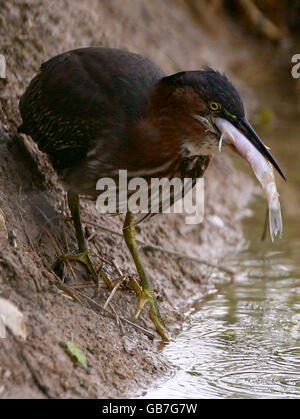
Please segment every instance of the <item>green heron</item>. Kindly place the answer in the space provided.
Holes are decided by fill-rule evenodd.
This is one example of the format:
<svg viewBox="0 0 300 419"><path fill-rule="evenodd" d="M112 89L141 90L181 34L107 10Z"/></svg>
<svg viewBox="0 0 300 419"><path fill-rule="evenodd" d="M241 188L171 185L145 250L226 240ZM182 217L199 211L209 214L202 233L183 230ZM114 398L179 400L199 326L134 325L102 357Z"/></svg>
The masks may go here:
<svg viewBox="0 0 300 419"><path fill-rule="evenodd" d="M20 111L23 122L17 131L30 135L41 151L46 153L66 188L69 208L73 219L78 245L78 255L66 254L59 258L59 264L68 259L80 261L86 266L97 284L99 272L111 288L112 283L105 277L88 251L81 224L79 208L79 195L86 195L95 199L97 195L96 183L101 177L114 177L120 169L128 170L128 176L141 176L148 182L150 178L175 177L196 179L203 176L213 153L218 151L221 133L214 122L215 117L223 118L235 126L276 169L284 176L281 170L269 151L256 134L245 117L243 103L239 93L224 74L209 68L196 71L187 71L168 76L152 61L140 55L117 49L92 47L78 49L61 54L42 64L39 73L32 81L20 100ZM134 217L129 210L126 215L123 230L124 238L137 268L141 286L136 281L132 285L140 300L133 319L137 319L145 304L149 305L151 318L163 340L168 340L163 321L160 316L153 288L138 254L135 238Z"/></svg>

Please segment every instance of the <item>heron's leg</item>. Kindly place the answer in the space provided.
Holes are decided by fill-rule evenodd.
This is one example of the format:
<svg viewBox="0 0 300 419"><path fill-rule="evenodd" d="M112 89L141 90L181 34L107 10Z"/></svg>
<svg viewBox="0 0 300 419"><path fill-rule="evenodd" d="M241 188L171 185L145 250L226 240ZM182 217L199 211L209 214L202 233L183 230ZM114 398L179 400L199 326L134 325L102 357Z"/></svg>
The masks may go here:
<svg viewBox="0 0 300 419"><path fill-rule="evenodd" d="M133 317L134 321L138 318L145 304L148 304L150 308L150 316L158 332L164 341L168 341L165 330L165 327L160 315L158 308L153 286L146 273L139 256L135 236L135 230L133 220L133 214L128 211L126 215L123 230L124 238L132 256L138 272L139 277L141 281L142 288L138 285L136 281L132 280L129 283L137 294L139 299L138 307Z"/></svg>
<svg viewBox="0 0 300 419"><path fill-rule="evenodd" d="M67 253L60 256L55 263L53 269L61 276L63 272L63 264L65 260L71 260L80 262L86 266L92 277L92 278L98 288L98 272L109 288L109 289L113 289L113 284L102 271L98 265L93 259L88 250L87 247L82 228L79 206L79 197L77 193L68 190L67 196L68 204L72 217L75 229L75 232L78 244L78 254L69 254Z"/></svg>

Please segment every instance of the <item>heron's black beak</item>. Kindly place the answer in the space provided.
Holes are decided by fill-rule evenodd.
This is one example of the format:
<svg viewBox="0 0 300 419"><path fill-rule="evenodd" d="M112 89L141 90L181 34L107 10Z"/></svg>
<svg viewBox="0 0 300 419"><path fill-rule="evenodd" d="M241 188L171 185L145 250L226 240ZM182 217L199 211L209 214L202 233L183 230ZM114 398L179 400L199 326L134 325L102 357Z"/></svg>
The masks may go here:
<svg viewBox="0 0 300 419"><path fill-rule="evenodd" d="M285 180L287 179L276 161L272 155L269 150L258 136L246 118L246 117L241 118L231 119L231 123L242 133L246 136L246 137L256 148L274 167L283 178Z"/></svg>

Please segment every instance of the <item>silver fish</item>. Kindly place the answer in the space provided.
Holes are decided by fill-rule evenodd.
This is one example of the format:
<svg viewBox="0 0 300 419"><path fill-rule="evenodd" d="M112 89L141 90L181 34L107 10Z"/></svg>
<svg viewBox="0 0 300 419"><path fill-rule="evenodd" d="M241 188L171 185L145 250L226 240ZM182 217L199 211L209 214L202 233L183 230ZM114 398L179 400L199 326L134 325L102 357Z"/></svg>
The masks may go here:
<svg viewBox="0 0 300 419"><path fill-rule="evenodd" d="M233 146L238 153L247 160L253 170L256 177L261 184L268 201L269 215L269 228L272 241L278 234L281 239L283 228L280 203L276 185L272 166L265 158L243 134L228 121L222 118L214 118L214 122L221 133L223 144L227 144Z"/></svg>

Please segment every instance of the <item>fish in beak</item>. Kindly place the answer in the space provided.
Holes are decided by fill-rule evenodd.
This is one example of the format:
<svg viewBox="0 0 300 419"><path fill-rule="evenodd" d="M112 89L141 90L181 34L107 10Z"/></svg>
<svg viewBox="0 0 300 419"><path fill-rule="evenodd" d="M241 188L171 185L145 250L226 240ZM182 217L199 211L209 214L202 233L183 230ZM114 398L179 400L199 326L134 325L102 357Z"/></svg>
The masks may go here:
<svg viewBox="0 0 300 419"><path fill-rule="evenodd" d="M280 204L273 171L272 164L285 180L285 177L279 166L271 154L269 150L263 143L257 135L245 117L238 120L233 119L231 122L227 119L219 117L215 117L214 122L221 134L221 141L230 146L239 154L248 161L253 170L255 175L261 184L264 190L268 200L269 214L269 225L272 242L277 234L282 238L282 221Z"/></svg>
<svg viewBox="0 0 300 419"><path fill-rule="evenodd" d="M282 177L285 181L286 178L280 167L270 152L269 149L262 141L256 133L246 118L247 117L237 118L230 121L237 129L239 131L243 134L265 158L269 161Z"/></svg>

